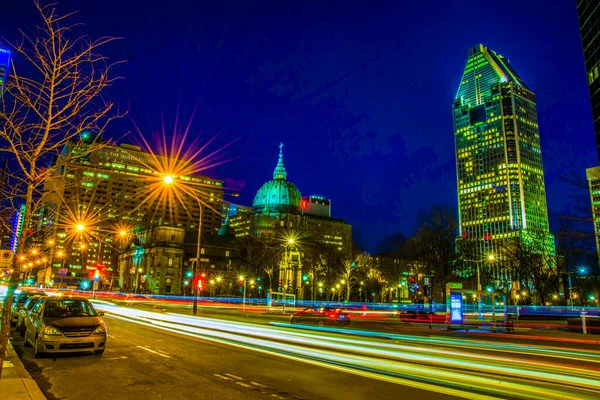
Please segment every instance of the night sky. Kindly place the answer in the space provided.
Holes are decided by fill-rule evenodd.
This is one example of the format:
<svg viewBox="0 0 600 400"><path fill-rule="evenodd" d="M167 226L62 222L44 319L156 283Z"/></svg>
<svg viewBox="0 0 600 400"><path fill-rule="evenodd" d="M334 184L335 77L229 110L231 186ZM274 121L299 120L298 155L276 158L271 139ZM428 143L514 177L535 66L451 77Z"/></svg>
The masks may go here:
<svg viewBox="0 0 600 400"><path fill-rule="evenodd" d="M597 165L590 106L574 1L508 0L501 2L466 0L422 2L394 1L167 1L155 8L146 0L118 0L88 1L59 1L62 12L81 10L71 21L86 23L83 31L94 37L109 35L124 38L104 48L104 55L128 61L115 72L125 77L105 94L130 109L130 116L111 125L109 135L116 138L133 129L132 118L144 132L160 130L161 113L167 126L171 126L177 113L186 121L197 106L192 131L206 139L222 131L212 149L238 138L224 156L237 159L209 171L209 175L225 180L228 187L240 192L239 203L249 205L260 186L272 177L280 141L284 142L284 159L289 178L304 195L315 194L331 198L333 215L353 225L354 238L361 247L373 251L384 236L398 232L409 234L415 229L418 213L435 203L457 208L454 145L451 107L470 48L482 43L506 57L537 96L539 123L552 230L558 229L558 216L588 211L589 197L585 190L585 168ZM0 35L13 38L18 27L31 26L35 12L29 0L3 2ZM133 133L125 142L138 142Z"/></svg>

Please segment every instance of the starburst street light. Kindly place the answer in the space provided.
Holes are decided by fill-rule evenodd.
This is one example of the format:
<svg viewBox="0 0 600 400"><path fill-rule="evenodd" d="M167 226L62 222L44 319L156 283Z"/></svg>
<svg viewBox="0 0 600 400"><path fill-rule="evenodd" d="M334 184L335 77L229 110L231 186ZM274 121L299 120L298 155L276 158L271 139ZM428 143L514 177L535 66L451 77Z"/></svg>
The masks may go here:
<svg viewBox="0 0 600 400"><path fill-rule="evenodd" d="M75 225L75 229L79 232L83 232L85 229L85 225L82 223L78 223Z"/></svg>
<svg viewBox="0 0 600 400"><path fill-rule="evenodd" d="M167 185L171 185L172 184L174 180L172 175L165 175L163 178L163 183Z"/></svg>

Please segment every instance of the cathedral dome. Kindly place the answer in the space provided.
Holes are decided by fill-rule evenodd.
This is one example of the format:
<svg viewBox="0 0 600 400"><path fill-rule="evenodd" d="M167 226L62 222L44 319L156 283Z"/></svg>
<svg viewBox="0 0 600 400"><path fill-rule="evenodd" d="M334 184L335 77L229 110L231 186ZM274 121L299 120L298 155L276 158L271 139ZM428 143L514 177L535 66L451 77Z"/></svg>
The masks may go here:
<svg viewBox="0 0 600 400"><path fill-rule="evenodd" d="M279 159L273 175L273 179L265 183L258 191L254 199L253 206L254 211L260 213L300 213L301 194L294 184L290 182L286 179L287 175L283 162L283 157L282 152L283 144L280 145Z"/></svg>

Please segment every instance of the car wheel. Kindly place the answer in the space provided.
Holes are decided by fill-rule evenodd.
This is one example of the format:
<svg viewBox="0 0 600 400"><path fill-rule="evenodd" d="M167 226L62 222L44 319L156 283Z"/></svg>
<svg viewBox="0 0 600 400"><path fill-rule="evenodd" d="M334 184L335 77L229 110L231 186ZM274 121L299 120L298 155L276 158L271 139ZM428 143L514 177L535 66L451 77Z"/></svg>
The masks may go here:
<svg viewBox="0 0 600 400"><path fill-rule="evenodd" d="M102 350L95 350L94 353L98 355L102 355L104 353L105 349L100 349Z"/></svg>
<svg viewBox="0 0 600 400"><path fill-rule="evenodd" d="M324 321L321 319L320 318L317 322L317 325L320 327L324 327Z"/></svg>
<svg viewBox="0 0 600 400"><path fill-rule="evenodd" d="M297 318L298 317L291 317L290 322L292 324L296 324L298 323Z"/></svg>
<svg viewBox="0 0 600 400"><path fill-rule="evenodd" d="M44 356L46 354L43 352L39 351L39 338L36 336L34 344L34 354L35 358L40 358Z"/></svg>

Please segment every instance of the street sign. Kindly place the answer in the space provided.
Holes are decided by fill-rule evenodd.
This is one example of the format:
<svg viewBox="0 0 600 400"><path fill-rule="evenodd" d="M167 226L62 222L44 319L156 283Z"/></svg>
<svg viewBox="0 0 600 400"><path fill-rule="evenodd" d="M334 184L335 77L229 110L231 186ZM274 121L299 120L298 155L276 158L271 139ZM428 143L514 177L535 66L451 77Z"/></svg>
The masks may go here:
<svg viewBox="0 0 600 400"><path fill-rule="evenodd" d="M0 253L0 267L8 268L11 266L13 258L14 255L12 251L8 250L1 250Z"/></svg>
<svg viewBox="0 0 600 400"><path fill-rule="evenodd" d="M447 289L462 289L462 283L458 282L449 282L451 283L447 283L446 286Z"/></svg>
<svg viewBox="0 0 600 400"><path fill-rule="evenodd" d="M424 279L424 285L427 286L429 285L429 278L427 277L425 278Z"/></svg>
<svg viewBox="0 0 600 400"><path fill-rule="evenodd" d="M93 290L96 291L98 290L99 283L98 281L94 281L93 284Z"/></svg>
<svg viewBox="0 0 600 400"><path fill-rule="evenodd" d="M58 270L57 275L60 276L67 276L68 270L67 268L61 268L59 269Z"/></svg>

